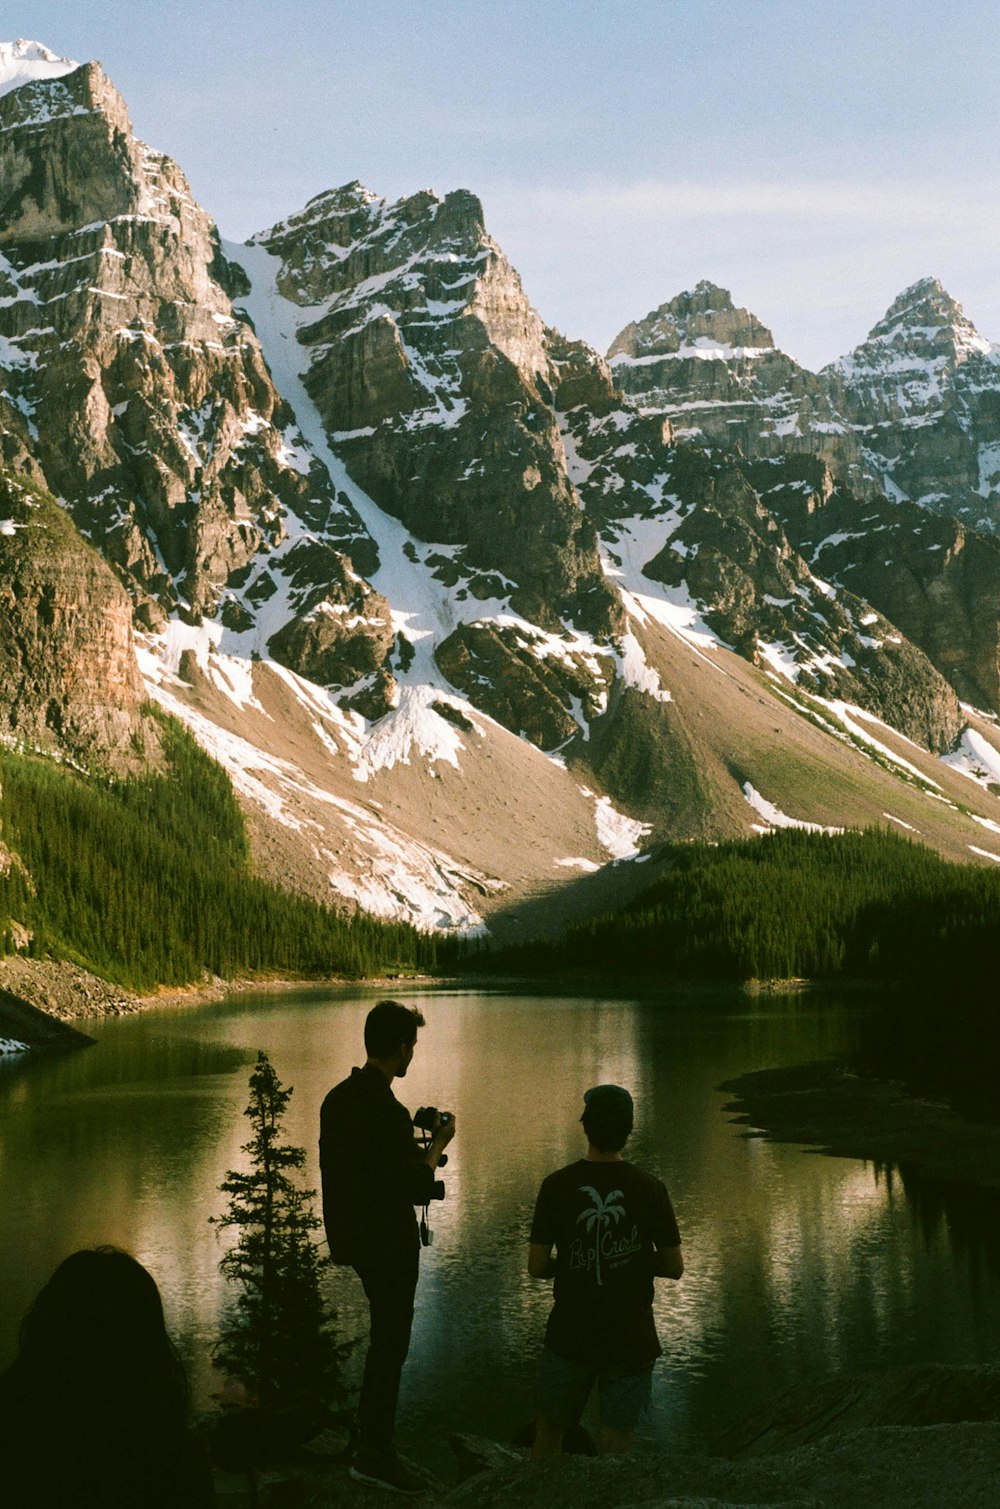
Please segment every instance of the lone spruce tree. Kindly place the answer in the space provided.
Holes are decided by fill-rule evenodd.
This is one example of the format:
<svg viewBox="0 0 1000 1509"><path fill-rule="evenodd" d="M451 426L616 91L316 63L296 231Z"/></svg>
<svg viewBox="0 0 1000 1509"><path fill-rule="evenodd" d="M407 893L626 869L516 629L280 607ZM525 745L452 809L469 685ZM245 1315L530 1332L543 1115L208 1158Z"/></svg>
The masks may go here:
<svg viewBox="0 0 1000 1509"><path fill-rule="evenodd" d="M229 1171L219 1190L230 1196L226 1214L210 1219L220 1227L237 1228L238 1241L220 1260L221 1271L240 1288L236 1298L224 1313L213 1360L228 1375L243 1382L265 1407L313 1399L330 1404L344 1395L339 1366L349 1346L337 1343L332 1328L336 1316L321 1293L321 1275L331 1261L318 1250L312 1234L322 1226L311 1205L317 1191L301 1189L289 1175L304 1166L305 1150L280 1143L283 1115L293 1090L283 1088L265 1052L261 1051L249 1082L250 1100L244 1112L252 1126L252 1138L241 1148L250 1161L250 1172Z"/></svg>

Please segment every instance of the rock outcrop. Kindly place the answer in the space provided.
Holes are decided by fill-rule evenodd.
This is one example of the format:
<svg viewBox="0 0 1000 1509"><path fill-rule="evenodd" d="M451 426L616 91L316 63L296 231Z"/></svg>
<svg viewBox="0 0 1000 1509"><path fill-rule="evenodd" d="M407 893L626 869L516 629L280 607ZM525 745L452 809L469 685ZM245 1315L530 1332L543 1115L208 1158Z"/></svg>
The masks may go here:
<svg viewBox="0 0 1000 1509"><path fill-rule="evenodd" d="M71 755L79 761L127 769L156 754L158 740L142 714L145 691L136 665L130 600L106 563L83 541L68 515L48 496L25 482L0 473L0 704L4 739L30 748Z"/></svg>

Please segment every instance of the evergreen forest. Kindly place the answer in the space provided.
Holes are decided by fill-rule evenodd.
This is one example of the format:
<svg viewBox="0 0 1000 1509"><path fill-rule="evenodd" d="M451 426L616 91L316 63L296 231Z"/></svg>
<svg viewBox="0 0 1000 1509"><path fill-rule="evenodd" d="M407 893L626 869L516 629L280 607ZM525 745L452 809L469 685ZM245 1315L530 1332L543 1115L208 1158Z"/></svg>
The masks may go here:
<svg viewBox="0 0 1000 1509"><path fill-rule="evenodd" d="M434 969L435 940L405 924L382 922L361 913L350 915L284 890L251 873L245 824L226 774L176 721L156 712L163 729L164 771L128 781L81 774L67 766L0 749L0 834L10 857L0 878L0 938L5 952L13 950L15 926L28 930L30 954L69 960L131 991L189 983L209 972L228 979L243 973L362 976L408 968Z"/></svg>
<svg viewBox="0 0 1000 1509"><path fill-rule="evenodd" d="M489 952L474 947L461 951L463 966L474 971L534 974L578 970L633 978L732 981L802 978L817 980L860 978L885 983L985 984L992 978L1000 929L1000 872L950 863L929 848L883 829L830 835L783 829L766 837L717 844L675 844L659 853L666 872L622 909L571 928L562 939Z"/></svg>

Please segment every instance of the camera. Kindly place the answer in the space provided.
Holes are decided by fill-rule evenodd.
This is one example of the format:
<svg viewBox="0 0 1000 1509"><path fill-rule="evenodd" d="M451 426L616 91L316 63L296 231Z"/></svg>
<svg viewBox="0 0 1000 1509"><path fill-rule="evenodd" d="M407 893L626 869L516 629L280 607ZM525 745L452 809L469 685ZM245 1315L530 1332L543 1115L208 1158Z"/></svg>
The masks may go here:
<svg viewBox="0 0 1000 1509"><path fill-rule="evenodd" d="M440 1125L447 1125L452 1119L451 1113L445 1112L439 1113L436 1107L420 1107L413 1115L412 1120L415 1127L420 1131L428 1135L432 1135L436 1128L437 1119L440 1113Z"/></svg>
<svg viewBox="0 0 1000 1509"><path fill-rule="evenodd" d="M452 1114L438 1111L436 1107L421 1107L413 1114L412 1121L422 1146L427 1147L438 1125L447 1125L452 1119ZM444 1180L436 1179L433 1184L430 1199L435 1200L443 1200L445 1196ZM448 1162L446 1154L441 1154L438 1161L441 1166ZM426 1239L423 1245L428 1245Z"/></svg>

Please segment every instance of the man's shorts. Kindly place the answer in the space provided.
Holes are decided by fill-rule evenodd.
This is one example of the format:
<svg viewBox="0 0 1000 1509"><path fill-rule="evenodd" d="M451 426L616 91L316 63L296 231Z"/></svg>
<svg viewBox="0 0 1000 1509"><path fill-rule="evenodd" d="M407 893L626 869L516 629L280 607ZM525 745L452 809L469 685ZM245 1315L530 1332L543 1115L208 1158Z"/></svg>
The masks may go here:
<svg viewBox="0 0 1000 1509"><path fill-rule="evenodd" d="M536 1403L539 1410L555 1425L564 1429L579 1420L595 1380L599 1386L601 1424L625 1432L632 1431L651 1401L652 1365L635 1373L618 1368L598 1369L590 1365L563 1359L544 1346L536 1387Z"/></svg>

